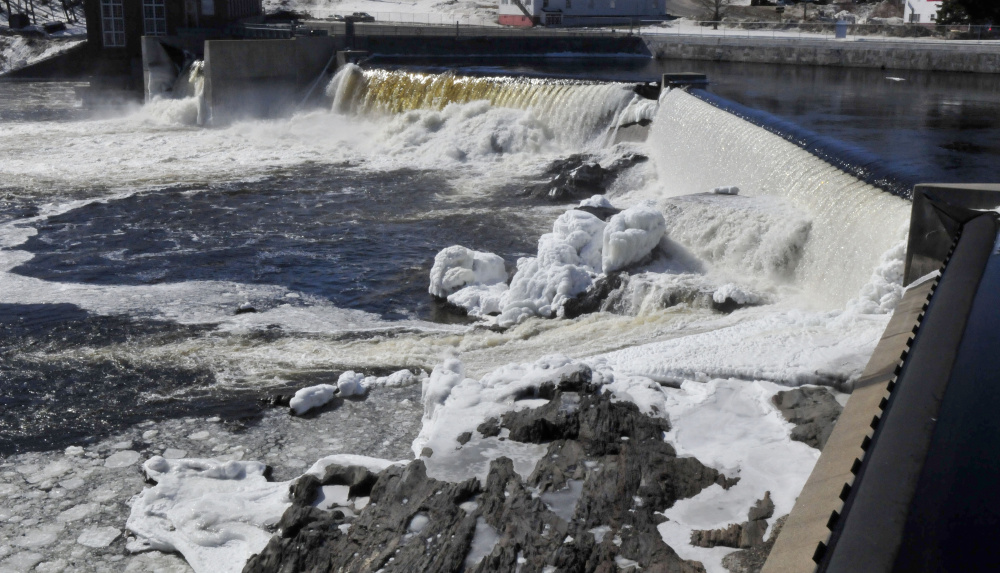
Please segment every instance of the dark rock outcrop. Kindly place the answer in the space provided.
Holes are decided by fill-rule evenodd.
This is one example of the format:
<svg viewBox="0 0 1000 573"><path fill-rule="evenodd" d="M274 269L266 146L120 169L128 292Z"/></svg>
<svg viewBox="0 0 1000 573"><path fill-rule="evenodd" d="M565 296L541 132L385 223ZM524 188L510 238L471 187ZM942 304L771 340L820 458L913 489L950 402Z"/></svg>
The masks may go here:
<svg viewBox="0 0 1000 573"><path fill-rule="evenodd" d="M796 425L791 434L791 439L803 442L815 448L822 450L843 408L836 400L829 390L823 387L804 387L786 391L779 392L771 399L787 420Z"/></svg>
<svg viewBox="0 0 1000 573"><path fill-rule="evenodd" d="M774 505L770 498L770 492L766 492L764 498L757 501L748 513L748 521L738 524L732 524L723 529L709 530L700 530L692 532L691 545L710 548L718 546L737 548L749 548L758 546L764 543L763 537L767 527L767 519L773 516Z"/></svg>
<svg viewBox="0 0 1000 573"><path fill-rule="evenodd" d="M621 288L628 281L628 275L620 272L600 276L589 289L580 295L564 303L564 317L569 318L575 318L579 316L601 310L604 303L613 292Z"/></svg>
<svg viewBox="0 0 1000 573"><path fill-rule="evenodd" d="M321 479L307 475L292 486L294 503L281 520L279 534L245 566L244 572L343 571L513 572L542 570L549 565L563 572L617 572L616 557L636 562L645 571L688 573L705 571L700 563L683 560L664 542L655 527L665 519L660 512L716 483L728 488L735 482L692 458L680 458L662 436L669 428L668 421L643 414L633 403L612 401L610 395L597 393L589 385L589 372L580 371L552 384L550 402L542 407L510 413L479 426L480 433L494 435L507 428L510 440L548 444L547 452L526 480L516 473L510 458L493 459L484 485L474 478L458 484L428 478L423 460L390 467L376 476L364 468L331 466ZM318 487L334 484L351 485L351 497L366 495L371 498L355 518L342 511L321 511L310 505ZM479 560L466 560L472 547L477 547ZM360 487L374 479L369 491Z"/></svg>
<svg viewBox="0 0 1000 573"><path fill-rule="evenodd" d="M787 515L776 520L768 539L760 544L743 550L734 552L724 557L721 564L732 573L759 573L763 567L787 518Z"/></svg>
<svg viewBox="0 0 1000 573"><path fill-rule="evenodd" d="M645 155L629 153L617 159L607 167L603 167L586 154L575 154L563 159L553 162L543 174L547 181L525 187L520 195L549 200L553 202L570 202L589 198L595 194L603 194L621 172L648 159Z"/></svg>

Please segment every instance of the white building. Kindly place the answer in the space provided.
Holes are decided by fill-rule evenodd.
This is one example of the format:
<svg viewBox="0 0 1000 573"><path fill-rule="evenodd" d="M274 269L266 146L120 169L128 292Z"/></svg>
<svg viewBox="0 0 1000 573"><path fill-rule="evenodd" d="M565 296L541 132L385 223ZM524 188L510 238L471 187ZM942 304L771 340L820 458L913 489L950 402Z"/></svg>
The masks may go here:
<svg viewBox="0 0 1000 573"><path fill-rule="evenodd" d="M666 0L499 0L499 16L498 20L501 25L519 26L548 25L567 25L571 26L620 24L635 20L658 20L666 17Z"/></svg>
<svg viewBox="0 0 1000 573"><path fill-rule="evenodd" d="M907 23L923 23L921 24L935 23L937 19L937 14L942 4L942 0L905 0L903 21Z"/></svg>

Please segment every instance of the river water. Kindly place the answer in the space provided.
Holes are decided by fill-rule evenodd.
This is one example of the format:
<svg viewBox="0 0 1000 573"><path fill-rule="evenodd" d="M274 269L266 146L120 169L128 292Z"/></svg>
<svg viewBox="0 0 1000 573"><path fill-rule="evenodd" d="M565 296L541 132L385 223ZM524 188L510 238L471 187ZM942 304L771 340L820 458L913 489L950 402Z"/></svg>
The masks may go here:
<svg viewBox="0 0 1000 573"><path fill-rule="evenodd" d="M78 108L71 84L0 84L0 457L86 445L149 421L210 416L252 425L265 414L267 396L335 379L347 369L380 376L402 368L430 372L444 359L458 356L470 378L552 354L599 359L620 374L675 385L685 380L722 380L785 385L816 383L842 387L858 376L897 301L908 203L820 161L798 147L681 92L665 94L654 109L648 141L613 143L614 122L633 101L632 84L668 71L705 71L714 93L837 139L920 181L995 181L1000 157L1000 79L992 77L629 59L586 61L558 58L520 62L455 62L447 75L439 62L378 61L363 73L364 88L333 83L324 106L282 119L240 121L226 127L198 128L195 98L92 111ZM517 192L540 179L551 162L582 153L605 165L630 152L650 157L618 178L605 195L617 207L645 204L664 212L673 249L662 262L636 271L614 310L572 319L531 318L501 333L448 311L426 293L435 253L454 244L499 254L513 273L517 259L536 255L537 242L570 205L525 198ZM720 292L748 293L754 304L730 314L704 303ZM725 185L741 186L738 198L684 197ZM785 512L798 490L791 486L774 495Z"/></svg>

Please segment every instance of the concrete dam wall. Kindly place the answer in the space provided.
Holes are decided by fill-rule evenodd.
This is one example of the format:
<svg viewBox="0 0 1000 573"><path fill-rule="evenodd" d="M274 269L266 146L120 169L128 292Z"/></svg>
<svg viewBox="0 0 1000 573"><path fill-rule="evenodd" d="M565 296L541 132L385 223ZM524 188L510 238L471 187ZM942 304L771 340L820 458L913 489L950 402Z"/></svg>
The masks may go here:
<svg viewBox="0 0 1000 573"><path fill-rule="evenodd" d="M789 64L864 68L983 73L1000 73L1000 46L954 42L925 43L902 41L895 42L875 41L841 41L818 39L797 39L710 37L687 36L653 37L647 35L644 39L651 54L656 58L723 61L754 63Z"/></svg>

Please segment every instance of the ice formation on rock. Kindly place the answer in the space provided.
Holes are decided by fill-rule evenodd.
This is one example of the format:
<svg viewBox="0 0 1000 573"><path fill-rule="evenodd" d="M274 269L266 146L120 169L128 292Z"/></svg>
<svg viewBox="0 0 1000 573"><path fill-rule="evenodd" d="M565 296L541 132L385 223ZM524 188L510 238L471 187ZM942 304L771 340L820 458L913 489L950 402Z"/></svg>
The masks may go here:
<svg viewBox="0 0 1000 573"><path fill-rule="evenodd" d="M666 227L663 215L656 209L643 205L630 208L612 217L603 232L602 268L605 273L620 270L645 258L659 242L665 233Z"/></svg>
<svg viewBox="0 0 1000 573"><path fill-rule="evenodd" d="M506 282L507 276L504 259L495 254L476 251L456 245L444 249L435 256L434 264L431 270L429 292L436 297L443 298L466 286L475 285L491 285Z"/></svg>

